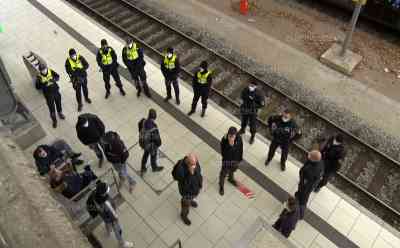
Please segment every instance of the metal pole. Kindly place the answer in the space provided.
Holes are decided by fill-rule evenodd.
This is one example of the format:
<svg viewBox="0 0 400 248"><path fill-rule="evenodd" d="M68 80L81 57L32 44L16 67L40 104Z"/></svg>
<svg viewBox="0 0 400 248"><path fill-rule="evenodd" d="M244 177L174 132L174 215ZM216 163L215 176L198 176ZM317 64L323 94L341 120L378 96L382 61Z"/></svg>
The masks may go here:
<svg viewBox="0 0 400 248"><path fill-rule="evenodd" d="M347 35L343 44L342 50L341 51L340 56L344 56L351 42L352 38L356 25L357 21L361 11L363 4L359 2L360 3L357 3L351 20L350 27L351 27L347 34Z"/></svg>

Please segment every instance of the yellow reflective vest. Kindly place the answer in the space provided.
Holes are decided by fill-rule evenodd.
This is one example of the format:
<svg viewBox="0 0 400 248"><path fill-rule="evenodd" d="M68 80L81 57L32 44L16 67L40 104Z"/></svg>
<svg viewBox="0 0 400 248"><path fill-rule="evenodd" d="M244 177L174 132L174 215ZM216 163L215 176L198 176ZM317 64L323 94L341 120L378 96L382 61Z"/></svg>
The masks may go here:
<svg viewBox="0 0 400 248"><path fill-rule="evenodd" d="M138 48L136 44L137 43L133 43L133 45L131 49L128 46L126 49L127 59L130 60L136 60L139 56L138 52Z"/></svg>
<svg viewBox="0 0 400 248"><path fill-rule="evenodd" d="M106 55L103 51L103 49L100 49L100 54L102 57L102 64L104 65L108 65L112 64L113 61L111 53L112 51L112 47L111 49L109 46L108 51Z"/></svg>
<svg viewBox="0 0 400 248"><path fill-rule="evenodd" d="M206 71L208 72L203 74L199 71L197 74L197 82L202 85L209 83L207 81L208 77L211 73L211 71Z"/></svg>
<svg viewBox="0 0 400 248"><path fill-rule="evenodd" d="M52 73L50 69L48 69L47 75L43 76L41 73L39 74L40 82L46 86L49 86L55 83L52 81L53 77Z"/></svg>
<svg viewBox="0 0 400 248"><path fill-rule="evenodd" d="M77 69L82 69L83 67L83 65L80 59L80 55L77 55L77 60L75 61L69 57L68 56L68 60L70 64L72 70L75 71Z"/></svg>
<svg viewBox="0 0 400 248"><path fill-rule="evenodd" d="M175 69L175 62L177 57L176 54L173 54L172 58L170 60L165 54L164 60L164 64L165 68L171 70Z"/></svg>

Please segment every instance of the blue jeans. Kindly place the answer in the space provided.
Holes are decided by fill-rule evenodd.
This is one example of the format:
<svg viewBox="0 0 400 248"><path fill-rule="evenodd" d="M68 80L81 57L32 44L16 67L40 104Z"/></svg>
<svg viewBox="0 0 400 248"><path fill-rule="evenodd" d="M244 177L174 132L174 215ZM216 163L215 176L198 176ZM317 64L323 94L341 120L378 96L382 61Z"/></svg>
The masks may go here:
<svg viewBox="0 0 400 248"><path fill-rule="evenodd" d="M127 179L129 184L132 186L136 184L136 182L132 176L128 174L127 168L127 164L125 163L114 163L113 165L114 169L118 172L121 182L122 181L126 179Z"/></svg>
<svg viewBox="0 0 400 248"><path fill-rule="evenodd" d="M113 229L113 233L114 232L116 238L121 245L122 243L123 245L124 241L122 237L122 230L120 225L118 221L114 221L112 222L106 222L105 225L107 232L110 234Z"/></svg>

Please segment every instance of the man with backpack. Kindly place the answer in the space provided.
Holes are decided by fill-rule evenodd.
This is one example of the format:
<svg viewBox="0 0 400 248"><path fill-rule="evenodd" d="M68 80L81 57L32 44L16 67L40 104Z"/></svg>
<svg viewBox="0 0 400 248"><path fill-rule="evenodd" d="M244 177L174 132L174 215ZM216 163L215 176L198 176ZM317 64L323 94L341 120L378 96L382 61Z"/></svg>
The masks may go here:
<svg viewBox="0 0 400 248"><path fill-rule="evenodd" d="M172 174L174 180L178 181L178 185L179 191L182 197L181 202L181 218L183 222L187 225L191 225L191 222L188 218L189 210L190 206L196 208L198 207L198 203L194 200L197 196L202 188L203 178L202 178L200 165L198 161L197 156L192 153L190 153L182 159L177 162L173 169Z"/></svg>
<svg viewBox="0 0 400 248"><path fill-rule="evenodd" d="M129 192L132 193L133 189L136 184L136 182L132 176L128 174L127 168L127 164L126 162L129 156L129 152L120 137L117 133L112 131L108 131L105 135L103 142L104 152L107 159L113 166L118 173L121 182L120 187L127 178L129 186Z"/></svg>
<svg viewBox="0 0 400 248"><path fill-rule="evenodd" d="M152 171L157 172L161 171L165 168L157 165L157 153L158 149L161 145L161 139L158 128L155 122L156 116L156 112L154 109L150 109L148 113L148 119L143 118L138 124L139 132L139 143L140 147L144 150L141 167L141 173L140 171L141 177L147 171L146 164L149 156L150 156L151 162Z"/></svg>
<svg viewBox="0 0 400 248"><path fill-rule="evenodd" d="M109 186L105 182L98 181L96 185L96 189L92 192L88 199L86 203L87 210L92 218L100 216L104 222L108 235L113 230L116 238L118 241L121 248L129 248L133 247L133 243L126 241L122 238L122 231L116 211L116 207L115 204L108 194L110 190Z"/></svg>

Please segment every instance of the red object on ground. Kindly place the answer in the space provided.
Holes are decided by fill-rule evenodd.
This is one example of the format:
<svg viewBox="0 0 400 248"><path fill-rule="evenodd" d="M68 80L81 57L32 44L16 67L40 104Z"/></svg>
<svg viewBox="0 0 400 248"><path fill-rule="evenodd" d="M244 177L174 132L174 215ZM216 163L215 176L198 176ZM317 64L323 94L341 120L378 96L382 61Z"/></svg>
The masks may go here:
<svg viewBox="0 0 400 248"><path fill-rule="evenodd" d="M238 186L237 187L246 197L252 199L250 198L254 198L254 193L248 188L243 184L237 181Z"/></svg>
<svg viewBox="0 0 400 248"><path fill-rule="evenodd" d="M240 10L241 14L246 15L248 14L249 7L249 3L248 0L240 0Z"/></svg>

